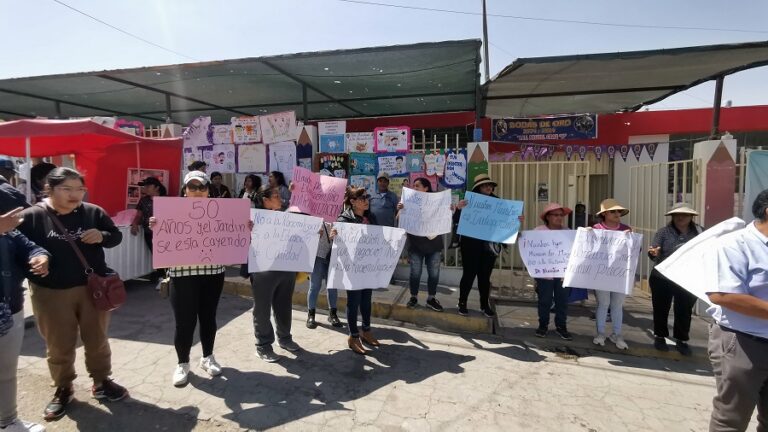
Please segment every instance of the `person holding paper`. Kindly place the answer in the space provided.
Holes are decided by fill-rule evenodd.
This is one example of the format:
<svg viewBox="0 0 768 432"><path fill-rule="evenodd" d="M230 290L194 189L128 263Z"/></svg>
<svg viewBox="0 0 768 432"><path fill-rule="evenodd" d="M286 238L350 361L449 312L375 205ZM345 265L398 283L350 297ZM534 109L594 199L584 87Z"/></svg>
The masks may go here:
<svg viewBox="0 0 768 432"><path fill-rule="evenodd" d="M594 344L604 346L606 338L605 330L609 309L611 314L613 329L613 333L608 337L619 349L624 350L629 349L622 336L623 304L627 294L616 292L596 290L597 305L596 320L597 335L593 340ZM622 223L620 218L629 214L629 210L620 205L616 200L609 198L600 203L601 208L597 215L599 222L591 227L594 229L599 229L628 232L627 233L631 232L631 227Z"/></svg>
<svg viewBox="0 0 768 432"><path fill-rule="evenodd" d="M676 341L676 348L681 354L689 357L692 353L688 344L692 313L697 297L667 278L654 267L648 280L651 289L653 310L654 332L655 339L654 346L657 350L668 351L666 339L669 335L668 318L670 308L674 299L674 324L673 335ZM647 253L656 266L673 254L680 247L703 231L702 227L693 222L693 216L699 216L697 212L689 207L684 203L678 203L664 215L672 217L670 223L657 231Z"/></svg>
<svg viewBox="0 0 768 432"><path fill-rule="evenodd" d="M347 307L346 311L349 331L348 346L355 353L363 355L367 352L362 345L362 341L368 345L376 347L380 346L380 342L372 335L371 328L372 298L373 289L347 290ZM337 222L377 225L375 215L369 212L369 203L370 197L364 188L348 186L345 196L345 209L338 218ZM362 332L358 331L357 319L359 311L362 319ZM336 233L334 228L331 238L335 237Z"/></svg>
<svg viewBox="0 0 768 432"><path fill-rule="evenodd" d="M708 350L716 382L717 394L714 398L709 430L713 432L746 430L757 405L757 431L768 431L768 353L768 190L763 190L751 205L755 220L742 229L722 237L714 255L718 273L718 280L707 294L713 305L707 311L715 322L711 325Z"/></svg>
<svg viewBox="0 0 768 432"><path fill-rule="evenodd" d="M292 299L295 287L297 272L289 271L264 271L250 273L250 278L254 305L252 312L257 354L260 359L270 363L279 361L281 357L275 353L272 346L275 341L275 331L271 322L271 315L274 313L278 346L283 349L290 352L298 352L301 348L292 338L291 332L292 316ZM283 211L283 198L280 187L271 187L264 190L263 201L264 210Z"/></svg>
<svg viewBox="0 0 768 432"><path fill-rule="evenodd" d="M324 222L319 233L320 239L316 258L312 273L310 277L310 286L307 294L308 314L306 324L307 328L313 329L317 327L315 315L318 296L321 289L323 279L327 279L330 263L330 259L332 244L331 235L332 225ZM337 307L338 289L327 289L327 299L330 311L329 310L328 321L333 327L344 327L339 319L337 313Z"/></svg>
<svg viewBox="0 0 768 432"><path fill-rule="evenodd" d="M175 321L174 344L178 362L172 375L172 385L179 387L187 384L190 370L190 353L198 320L200 321L199 335L202 348L202 356L199 363L200 368L212 376L219 376L222 370L213 353L215 339L217 331L216 313L224 282L225 270L224 265L192 265L171 267L166 271L171 280L169 298ZM184 178L185 197L193 199L209 198L210 180L206 173L199 171L191 171ZM158 223L154 217L150 219L150 226L153 230Z"/></svg>
<svg viewBox="0 0 768 432"><path fill-rule="evenodd" d="M437 287L439 280L441 260L441 255L444 245L442 235L426 237L407 234L409 251L410 271L409 285L411 296L406 306L413 309L418 303L418 296L423 266L426 262L428 277L427 287L428 293L426 304L430 309L441 313L444 309L436 297ZM421 177L414 180L413 189L420 192L433 192L431 184L427 179ZM397 210L403 210L403 203L398 203Z"/></svg>
<svg viewBox="0 0 768 432"><path fill-rule="evenodd" d="M550 320L550 312L554 298L556 332L563 340L573 340L572 335L568 332L566 323L568 306L569 288L563 286L563 278L536 278L536 291L538 298L538 309L539 325L534 334L538 337L546 337ZM564 218L571 214L571 209L553 202L546 205L539 217L545 224L537 226L534 230L556 230L569 229L564 223Z"/></svg>
<svg viewBox="0 0 768 432"><path fill-rule="evenodd" d="M500 244L461 235L460 242L463 274L460 283L460 293L459 302L457 306L459 315L468 316L467 300L475 279L477 277L481 311L488 317L494 317L495 313L490 307L489 301L490 289L490 278L497 258L501 251L502 246ZM479 174L475 178L472 192L479 193L498 198L493 192L498 185L486 174ZM467 200L462 200L457 204L457 209L461 209L467 205ZM454 214L454 224L460 220L460 210Z"/></svg>

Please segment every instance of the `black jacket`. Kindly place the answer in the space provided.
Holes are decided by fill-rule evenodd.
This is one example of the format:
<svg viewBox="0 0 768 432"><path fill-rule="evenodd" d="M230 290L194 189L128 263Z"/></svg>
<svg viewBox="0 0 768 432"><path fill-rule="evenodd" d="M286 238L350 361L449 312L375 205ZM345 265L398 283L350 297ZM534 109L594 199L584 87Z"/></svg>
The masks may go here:
<svg viewBox="0 0 768 432"><path fill-rule="evenodd" d="M29 260L34 257L41 255L46 255L50 256L46 250L38 246L17 230L13 230L5 234L0 234L0 268L2 268L2 273L0 273L0 301L3 301L4 295L8 295L10 299L9 305L12 313L16 313L22 310L23 304L23 290L22 283L25 278L32 275L29 272Z"/></svg>
<svg viewBox="0 0 768 432"><path fill-rule="evenodd" d="M347 208L342 211L336 222L355 223L361 224L365 223L363 218L355 215L351 208ZM377 221L375 215L369 211L365 211L364 217L368 219L368 224L373 225L377 225Z"/></svg>
<svg viewBox="0 0 768 432"><path fill-rule="evenodd" d="M31 240L48 251L52 257L49 267L50 273L46 278L30 277L31 281L39 285L55 289L64 289L87 284L87 278L82 264L66 239L55 226L49 216L46 209L38 205L25 210L22 214L24 221L18 228L23 233ZM103 248L111 248L117 246L122 241L122 234L102 208L89 203L83 203L79 208L66 215L57 216L71 236L75 237L75 242L82 252L89 264L97 274L104 275L109 272L105 259ZM103 242L99 244L85 244L80 241L81 233L94 228L100 230L103 236Z"/></svg>
<svg viewBox="0 0 768 432"><path fill-rule="evenodd" d="M26 208L30 206L27 202L24 194L23 194L6 180L3 176L0 176L0 214L4 214L18 207Z"/></svg>

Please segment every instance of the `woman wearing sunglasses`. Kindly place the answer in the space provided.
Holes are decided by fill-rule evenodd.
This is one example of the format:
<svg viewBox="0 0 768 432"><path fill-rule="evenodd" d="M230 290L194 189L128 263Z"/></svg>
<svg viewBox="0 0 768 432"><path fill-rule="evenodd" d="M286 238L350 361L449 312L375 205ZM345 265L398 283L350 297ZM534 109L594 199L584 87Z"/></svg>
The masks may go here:
<svg viewBox="0 0 768 432"><path fill-rule="evenodd" d="M371 334L372 289L347 290L347 304L346 311L349 331L348 346L355 353L363 355L367 352L362 345L362 342L374 347L380 346L380 342ZM369 211L369 203L370 197L364 188L360 187L348 186L344 202L345 208L337 220L338 222L364 224L377 225L376 217ZM357 321L358 310L362 316L362 332L358 331ZM332 232L332 238L337 234L335 228Z"/></svg>
<svg viewBox="0 0 768 432"><path fill-rule="evenodd" d="M613 331L609 338L619 349L626 350L628 347L621 334L622 323L623 319L623 306L626 294L622 293L596 290L597 306L596 321L597 335L592 342L597 345L604 346L606 337L605 330L609 309L612 317ZM631 232L631 227L622 223L620 218L629 214L629 210L623 207L614 199L610 198L601 202L601 208L597 215L600 221L591 228L598 229L618 231Z"/></svg>

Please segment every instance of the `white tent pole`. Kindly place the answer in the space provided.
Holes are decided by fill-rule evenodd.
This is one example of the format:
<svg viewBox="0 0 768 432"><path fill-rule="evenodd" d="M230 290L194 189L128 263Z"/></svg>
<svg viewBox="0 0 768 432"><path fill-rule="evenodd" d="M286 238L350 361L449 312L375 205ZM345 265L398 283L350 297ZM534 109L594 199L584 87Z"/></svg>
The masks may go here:
<svg viewBox="0 0 768 432"><path fill-rule="evenodd" d="M26 191L27 201L32 204L34 201L34 197L32 196L31 183L33 181L31 178L31 137L27 136L25 140L26 158L25 168L26 184Z"/></svg>

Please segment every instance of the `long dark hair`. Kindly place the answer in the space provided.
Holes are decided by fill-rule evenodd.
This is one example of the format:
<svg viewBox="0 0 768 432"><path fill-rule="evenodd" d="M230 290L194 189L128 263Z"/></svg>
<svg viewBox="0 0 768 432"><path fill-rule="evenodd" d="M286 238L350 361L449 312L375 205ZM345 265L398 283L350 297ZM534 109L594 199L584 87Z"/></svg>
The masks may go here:
<svg viewBox="0 0 768 432"><path fill-rule="evenodd" d="M421 177L419 177L413 181L414 184L418 182L419 183L425 188L427 192L433 192L432 186L430 181L428 179Z"/></svg>
<svg viewBox="0 0 768 432"><path fill-rule="evenodd" d="M283 173L279 171L272 171L270 174L273 176L277 184L277 186L286 186L287 188L287 184Z"/></svg>
<svg viewBox="0 0 768 432"><path fill-rule="evenodd" d="M260 177L254 174L250 174L245 177L243 185L242 190L245 191L245 185L248 179L251 179L252 189L252 190L257 191L261 188L262 181Z"/></svg>
<svg viewBox="0 0 768 432"><path fill-rule="evenodd" d="M62 184L67 180L80 180L85 186L85 180L83 176L77 171L73 169L65 167L59 167L52 170L48 175L46 179L47 185L51 188Z"/></svg>

